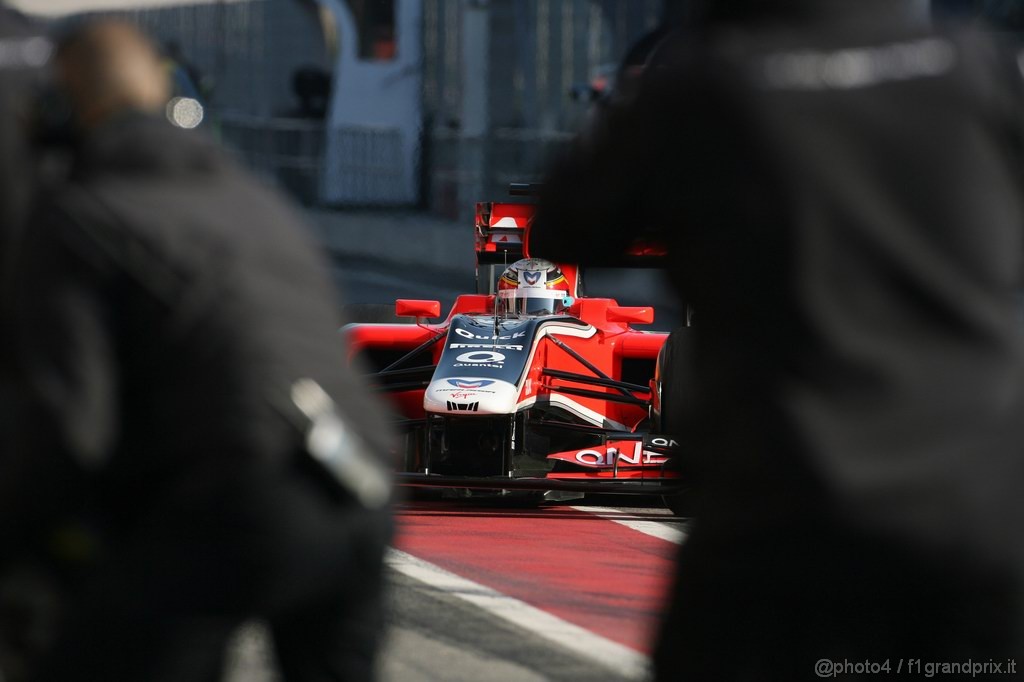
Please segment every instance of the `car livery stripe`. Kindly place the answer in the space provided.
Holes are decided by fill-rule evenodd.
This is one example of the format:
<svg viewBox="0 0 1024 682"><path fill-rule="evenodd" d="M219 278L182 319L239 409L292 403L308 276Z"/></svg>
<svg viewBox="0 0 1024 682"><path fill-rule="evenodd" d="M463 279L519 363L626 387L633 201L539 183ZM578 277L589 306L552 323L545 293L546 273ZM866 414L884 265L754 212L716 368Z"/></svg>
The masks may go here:
<svg viewBox="0 0 1024 682"><path fill-rule="evenodd" d="M472 577L475 581L643 654L651 650L657 622L670 582L676 549L673 543L638 532L619 523L568 507L533 509L528 513L458 508L401 510L395 547L459 575Z"/></svg>
<svg viewBox="0 0 1024 682"><path fill-rule="evenodd" d="M479 583L459 576L436 565L399 550L390 549L385 562L394 570L472 604L495 616L533 633L588 659L595 661L612 671L631 679L646 679L650 666L648 658L629 648L600 636L551 614Z"/></svg>

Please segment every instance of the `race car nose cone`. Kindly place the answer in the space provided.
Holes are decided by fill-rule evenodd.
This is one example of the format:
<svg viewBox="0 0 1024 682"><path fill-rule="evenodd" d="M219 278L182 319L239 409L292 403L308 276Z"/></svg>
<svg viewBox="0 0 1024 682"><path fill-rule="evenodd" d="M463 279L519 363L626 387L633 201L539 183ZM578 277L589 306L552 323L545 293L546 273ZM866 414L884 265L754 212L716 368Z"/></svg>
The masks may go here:
<svg viewBox="0 0 1024 682"><path fill-rule="evenodd" d="M431 382L424 394L424 410L431 413L472 414L507 414L515 412L519 391L515 385L501 380L466 377L439 379Z"/></svg>

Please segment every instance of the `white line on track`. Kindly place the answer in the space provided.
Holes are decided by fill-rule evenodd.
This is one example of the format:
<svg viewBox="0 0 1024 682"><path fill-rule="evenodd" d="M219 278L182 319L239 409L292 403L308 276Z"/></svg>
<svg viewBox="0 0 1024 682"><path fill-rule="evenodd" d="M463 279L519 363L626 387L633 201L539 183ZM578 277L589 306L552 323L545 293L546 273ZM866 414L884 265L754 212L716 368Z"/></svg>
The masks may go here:
<svg viewBox="0 0 1024 682"><path fill-rule="evenodd" d="M687 534L684 530L668 525L661 521L645 520L638 519L633 515L616 508L585 506L574 506L572 509L592 513L625 526L642 533L680 545L686 539ZM622 518L627 514L630 518Z"/></svg>
<svg viewBox="0 0 1024 682"><path fill-rule="evenodd" d="M467 579L399 550L389 549L386 559L387 565L403 574L470 603L502 619L598 663L615 672L632 679L640 680L649 678L650 662L646 656L634 650L483 585Z"/></svg>

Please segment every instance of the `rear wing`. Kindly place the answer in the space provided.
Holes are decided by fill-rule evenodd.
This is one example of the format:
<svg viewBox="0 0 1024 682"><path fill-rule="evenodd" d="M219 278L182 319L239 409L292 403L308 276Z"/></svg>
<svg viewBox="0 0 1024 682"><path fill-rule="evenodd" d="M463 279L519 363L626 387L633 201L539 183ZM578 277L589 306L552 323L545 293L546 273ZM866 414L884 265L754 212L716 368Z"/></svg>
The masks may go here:
<svg viewBox="0 0 1024 682"><path fill-rule="evenodd" d="M478 265L510 264L524 257L523 240L525 229L532 220L535 208L534 204L516 203L480 202L476 204L475 237L475 247Z"/></svg>
<svg viewBox="0 0 1024 682"><path fill-rule="evenodd" d="M475 237L477 294L494 294L497 279L507 266L524 257L524 234L527 226L532 220L535 208L533 204L523 203L481 202L476 204Z"/></svg>

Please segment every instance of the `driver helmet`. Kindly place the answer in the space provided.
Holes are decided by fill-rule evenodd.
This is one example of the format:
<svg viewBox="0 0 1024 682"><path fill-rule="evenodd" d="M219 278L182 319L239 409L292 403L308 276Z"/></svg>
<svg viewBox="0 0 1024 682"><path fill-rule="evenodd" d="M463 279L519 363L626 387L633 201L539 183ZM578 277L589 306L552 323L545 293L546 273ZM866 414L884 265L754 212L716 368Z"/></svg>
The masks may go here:
<svg viewBox="0 0 1024 682"><path fill-rule="evenodd" d="M575 301L570 295L569 283L559 268L548 260L536 258L527 258L518 261L507 267L498 280L496 308L501 316L535 316L563 313Z"/></svg>

